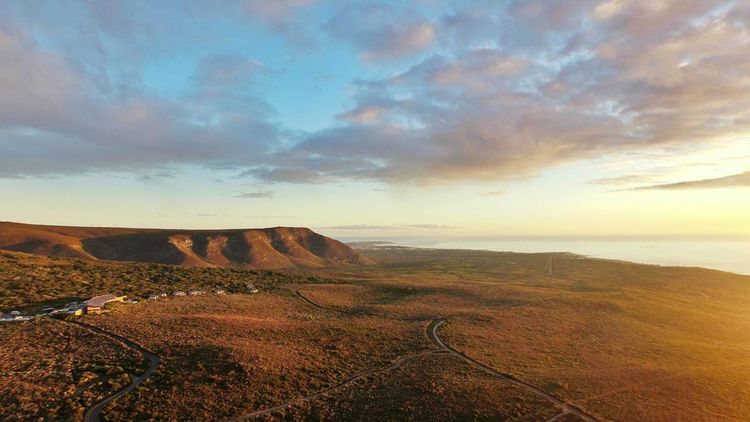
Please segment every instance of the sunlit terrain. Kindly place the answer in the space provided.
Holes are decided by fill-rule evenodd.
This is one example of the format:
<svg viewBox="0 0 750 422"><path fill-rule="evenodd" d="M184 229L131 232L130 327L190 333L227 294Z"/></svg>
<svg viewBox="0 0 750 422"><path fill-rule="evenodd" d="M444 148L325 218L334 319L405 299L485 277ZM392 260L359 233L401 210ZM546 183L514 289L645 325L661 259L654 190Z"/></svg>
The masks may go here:
<svg viewBox="0 0 750 422"><path fill-rule="evenodd" d="M111 313L78 320L129 339L158 355L162 363L141 387L102 410L107 420L162 419L232 419L256 415L261 418L356 420L550 419L563 412L568 420L742 420L750 417L747 400L750 353L750 286L748 277L701 269L660 267L588 259L566 254L529 254L369 247L362 251L380 262L377 266L316 271L314 278L293 272L285 279L273 279L271 274L238 273L233 277L251 279L262 289L257 295L238 292L240 282L228 294L170 298L118 306ZM117 372L94 370L101 381L88 385L86 365L70 367L68 352L45 356L54 365L42 372L32 370L24 380L7 374L1 394L5 418L35 415L57 418L81 413L97 399L95 385L117 382ZM92 335L68 323L39 321L2 325L4 337L18 339L1 346L3 355L37 354L24 346L30 339L43 338L48 342L64 337L75 347L85 347ZM26 262L57 269L36 287L43 296L66 295L56 286L72 271L85 275L103 272L102 283L130 265L39 260L26 255L4 255L5 275ZM19 392L59 403L55 408L35 407L32 401L21 408L9 406ZM123 357L100 355L101 365L123 367ZM429 334L436 322L435 337L463 355L446 354ZM5 374L15 373L25 361L5 360ZM583 413L582 418L541 394L536 389ZM51 374L59 379L56 390L41 387ZM222 276L224 269L201 269L202 277ZM117 346L115 341L99 338L99 348ZM190 276L191 269L176 269L171 277ZM66 384L83 392L68 397ZM133 297L146 294L152 288L145 284ZM14 279L6 275L0 282L7 287ZM179 285L191 289L190 278ZM475 360L481 367L464 360L462 356ZM488 367L502 376L485 372Z"/></svg>
<svg viewBox="0 0 750 422"><path fill-rule="evenodd" d="M511 421L750 421L750 0L157 0L1 0L0 5L0 421Z"/></svg>

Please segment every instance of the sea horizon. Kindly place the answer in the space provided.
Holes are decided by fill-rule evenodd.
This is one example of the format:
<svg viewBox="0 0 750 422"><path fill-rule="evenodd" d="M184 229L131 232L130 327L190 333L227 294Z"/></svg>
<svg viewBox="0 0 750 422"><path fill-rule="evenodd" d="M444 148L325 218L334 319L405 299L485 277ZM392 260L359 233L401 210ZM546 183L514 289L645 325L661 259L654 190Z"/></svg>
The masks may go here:
<svg viewBox="0 0 750 422"><path fill-rule="evenodd" d="M561 236L532 236L468 236L422 237L418 236L340 237L346 243L367 242L381 242L399 246L440 249L457 249L528 253L568 252L593 258L625 261L650 265L688 267L699 267L750 276L750 237L746 236L581 236L577 235Z"/></svg>

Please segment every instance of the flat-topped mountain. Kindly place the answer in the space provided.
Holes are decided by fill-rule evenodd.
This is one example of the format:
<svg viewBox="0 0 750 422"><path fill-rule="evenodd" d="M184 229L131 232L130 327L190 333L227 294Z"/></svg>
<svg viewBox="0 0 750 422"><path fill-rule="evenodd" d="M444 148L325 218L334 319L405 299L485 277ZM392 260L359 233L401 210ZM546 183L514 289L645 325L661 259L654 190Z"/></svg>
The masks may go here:
<svg viewBox="0 0 750 422"><path fill-rule="evenodd" d="M125 228L79 227L35 225L7 222L0 222L0 249L57 257L68 257L94 260L134 261L200 267L222 267L237 266L262 269L275 269L295 267L316 268L345 264L364 265L373 264L372 260L359 254L343 243L314 232L308 228L280 227L257 229L204 230L143 229Z"/></svg>

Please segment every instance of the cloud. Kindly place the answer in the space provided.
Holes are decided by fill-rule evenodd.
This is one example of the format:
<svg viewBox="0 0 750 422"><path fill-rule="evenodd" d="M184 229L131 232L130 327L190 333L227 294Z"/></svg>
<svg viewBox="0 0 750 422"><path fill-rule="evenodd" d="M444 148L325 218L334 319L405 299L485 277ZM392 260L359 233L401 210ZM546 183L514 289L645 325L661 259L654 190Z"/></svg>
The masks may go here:
<svg viewBox="0 0 750 422"><path fill-rule="evenodd" d="M170 179L175 177L172 173L161 171L162 172L157 172L149 174L143 174L137 177L137 181L138 180L145 183L150 183L165 179Z"/></svg>
<svg viewBox="0 0 750 422"><path fill-rule="evenodd" d="M84 3L94 18L105 31L116 34L130 33L134 30L136 25L131 16L129 16L124 3L119 0L114 0L103 2L92 0L85 0Z"/></svg>
<svg viewBox="0 0 750 422"><path fill-rule="evenodd" d="M593 15L595 19L600 20L605 20L617 15L623 10L627 2L620 0L610 0L599 4L595 7Z"/></svg>
<svg viewBox="0 0 750 422"><path fill-rule="evenodd" d="M316 3L316 0L283 0L279 1L253 0L237 0L236 2L242 9L255 16L275 22L284 21L301 8L309 7Z"/></svg>
<svg viewBox="0 0 750 422"><path fill-rule="evenodd" d="M727 142L750 130L750 54L749 23L737 20L733 3L698 0L656 2L623 0L623 7L597 10L603 1L522 1L506 7L491 3L472 3L474 17L486 13L487 19L467 19L475 25L495 25L495 41L478 29L467 47L441 51L436 49L402 71L377 79L358 80L354 86L352 107L338 115L341 124L312 133L286 151L278 152L265 164L246 173L262 179L291 182L323 182L347 178L398 183L440 183L458 180L506 180L534 176L544 169L612 154L668 147L677 154L683 148ZM389 14L387 7L374 5L359 11L344 10L327 25L337 35L346 37L366 55L384 58L407 56L424 50L379 49L393 33L388 25L381 26L377 18ZM429 46L443 45L441 27L450 25L451 37L463 21L446 18L437 23L436 38ZM424 19L408 14L414 25ZM448 17L462 15L460 9ZM361 22L371 16L374 23Z"/></svg>
<svg viewBox="0 0 750 422"><path fill-rule="evenodd" d="M371 124L380 122L384 114L385 110L381 107L377 105L369 105L367 106L361 107L341 113L336 116L338 119L350 122L356 124Z"/></svg>
<svg viewBox="0 0 750 422"><path fill-rule="evenodd" d="M269 198L273 197L273 192L269 191L257 191L255 192L247 192L238 194L233 197L235 198L252 199L265 198Z"/></svg>
<svg viewBox="0 0 750 422"><path fill-rule="evenodd" d="M653 183L654 179L654 176L648 175L632 174L634 175L626 175L614 177L595 179L590 181L589 183L599 185L626 185L636 183Z"/></svg>
<svg viewBox="0 0 750 422"><path fill-rule="evenodd" d="M405 72L392 78L390 82L394 84L416 84L425 82L436 85L440 89L453 87L460 88L468 88L473 90L492 89L491 85L502 84L524 71L527 65L527 61L520 57L515 57L496 48L479 48L465 51L459 58L455 58L442 55L434 55Z"/></svg>
<svg viewBox="0 0 750 422"><path fill-rule="evenodd" d="M342 225L322 227L322 229L335 230L392 230L398 227L395 226L385 225L372 225L359 224L355 225Z"/></svg>
<svg viewBox="0 0 750 422"><path fill-rule="evenodd" d="M629 190L676 190L699 189L739 188L745 188L750 187L750 171L742 173L716 178L703 179L686 181L673 183L644 186L628 189Z"/></svg>
<svg viewBox="0 0 750 422"><path fill-rule="evenodd" d="M314 34L305 21L300 19L300 14L315 5L319 1L315 0L276 0L272 1L264 0L233 0L233 2L238 8L240 13L252 21L261 23L271 30L300 45L308 45L312 43Z"/></svg>
<svg viewBox="0 0 750 422"><path fill-rule="evenodd" d="M407 228L428 229L453 229L457 227L447 225L433 224L408 224L406 225L399 226L402 227Z"/></svg>
<svg viewBox="0 0 750 422"><path fill-rule="evenodd" d="M329 183L350 179L393 183L444 183L460 180L511 180L535 175L548 168L592 158L666 147L675 154L698 145L720 145L750 132L750 6L740 1L682 0L554 0L454 2L440 7L422 2L401 6L390 3L320 3L309 0L272 1L228 0L224 7L210 8L196 1L184 8L163 8L153 11L133 2L113 1L104 6L94 1L39 8L33 1L8 4L0 20L0 178L105 171L131 171L139 175L184 164L234 170L246 177L276 182ZM368 67L344 89L346 105L332 125L309 133L278 123L281 117L257 86L259 79L278 76L245 52L232 49L206 22L239 23L254 31L260 25L283 37L306 33L313 26L329 35L332 46L315 54L331 54L330 67L340 66L341 45L351 46ZM146 64L162 66L155 58L171 57L186 44L199 46L193 52L217 51L199 61L185 88L175 94L147 84Z"/></svg>
<svg viewBox="0 0 750 422"><path fill-rule="evenodd" d="M20 31L0 28L0 113L0 168L8 175L29 175L75 173L103 170L120 170L150 169L171 164L198 164L206 166L236 166L253 161L278 140L278 127L269 121L270 107L262 101L243 93L242 88L228 91L205 90L199 85L193 94L176 101L152 95L149 91L132 87L116 96L101 90L96 82L64 56L44 49Z"/></svg>
<svg viewBox="0 0 750 422"><path fill-rule="evenodd" d="M378 225L356 224L354 225L343 225L323 227L322 229L335 230L386 230L409 229L453 229L456 227L436 224L414 224L392 225Z"/></svg>
<svg viewBox="0 0 750 422"><path fill-rule="evenodd" d="M437 29L436 25L417 12L407 7L396 8L380 3L372 3L360 4L351 3L341 8L327 23L325 27L332 35L349 43L358 49L361 58L366 62L401 58L423 51L432 45L435 40Z"/></svg>
<svg viewBox="0 0 750 422"><path fill-rule="evenodd" d="M199 62L194 78L200 85L217 86L236 86L239 84L245 84L252 83L254 75L264 67L263 63L255 59L233 55L228 55L224 54L205 57Z"/></svg>

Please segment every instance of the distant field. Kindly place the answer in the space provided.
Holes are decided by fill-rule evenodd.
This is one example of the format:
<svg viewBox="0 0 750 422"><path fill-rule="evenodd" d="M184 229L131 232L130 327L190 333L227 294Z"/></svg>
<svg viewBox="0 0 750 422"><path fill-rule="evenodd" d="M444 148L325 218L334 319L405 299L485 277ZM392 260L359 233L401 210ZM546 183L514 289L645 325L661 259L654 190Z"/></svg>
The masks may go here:
<svg viewBox="0 0 750 422"><path fill-rule="evenodd" d="M520 254L491 252L374 248L363 252L380 263L372 267L344 267L310 273L188 268L122 263L93 263L5 254L0 257L0 304L24 307L110 290L136 295L153 290L219 285L238 292L247 280L263 287L260 294L205 295L120 306L108 315L85 317L81 320L132 340L161 356L162 364L143 385L103 410L106 420L227 420L289 403L288 407L259 416L266 419L307 420L547 420L559 414L563 408L531 389L490 374L460 358L442 351L426 333L431 322L446 318L435 332L446 344L480 364L527 384L597 420L750 420L750 277L699 269L669 268L589 259L567 254ZM0 353L10 357L23 344L57 341L43 321L1 325L4 336L15 340L0 345ZM58 403L57 414L78 415L92 400L61 400L65 393L58 387L33 390L34 397L45 397ZM44 356L62 379L70 379L69 354L26 350L27 356ZM29 394L33 391L14 388L2 395L1 407ZM63 322L49 322L51 328L73 330ZM16 374L11 360L2 371ZM572 413L558 420L582 420ZM113 361L132 359L106 353ZM371 372L368 376L348 381L350 377ZM103 392L92 387L91 398Z"/></svg>

